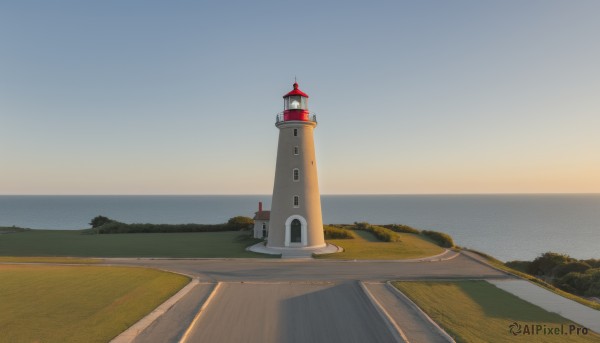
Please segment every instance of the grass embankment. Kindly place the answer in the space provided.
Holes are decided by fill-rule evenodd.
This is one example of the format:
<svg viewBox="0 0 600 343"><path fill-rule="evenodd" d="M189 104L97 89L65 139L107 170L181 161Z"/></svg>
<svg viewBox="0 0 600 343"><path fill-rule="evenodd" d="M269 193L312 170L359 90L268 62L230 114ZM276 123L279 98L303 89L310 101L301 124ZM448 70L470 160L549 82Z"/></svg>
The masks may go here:
<svg viewBox="0 0 600 343"><path fill-rule="evenodd" d="M186 258L214 258L223 257L234 258L257 257L268 257L264 255L245 251L246 247L260 241L249 237L250 233L237 231L225 232L179 233L158 233L136 234L101 235L84 234L80 231L31 230L22 232L3 234L0 238L0 256L38 256L42 257L51 256L90 257L163 257Z"/></svg>
<svg viewBox="0 0 600 343"><path fill-rule="evenodd" d="M400 241L394 242L383 242L379 240L370 231L354 230L355 239L335 239L327 240L328 243L334 244L343 247L344 251L340 253L321 255L317 255L316 258L331 259L342 259L349 260L358 259L381 260L394 260L418 258L436 255L441 253L445 250L423 237L418 235L405 233L396 233L399 237Z"/></svg>
<svg viewBox="0 0 600 343"><path fill-rule="evenodd" d="M84 266L0 265L0 303L2 307L0 314L1 341L12 342L107 342L146 315L189 282L187 277L171 273L141 268Z"/></svg>
<svg viewBox="0 0 600 343"><path fill-rule="evenodd" d="M512 341L535 342L598 342L600 336L590 333L586 336L566 335L557 336L549 335L541 335L513 336L509 330L509 326L514 322L521 324L546 325L546 327L558 327L562 324L568 325L573 323L562 317L527 302L484 281L471 281L439 282L393 282L395 286L410 298L434 320L440 325L458 342L503 342Z"/></svg>
<svg viewBox="0 0 600 343"><path fill-rule="evenodd" d="M600 304L570 293L564 291L536 277L506 266L503 262L487 254L471 249L463 249L479 255L485 259L488 263L497 268L526 280L564 297L577 302L594 309L600 310Z"/></svg>

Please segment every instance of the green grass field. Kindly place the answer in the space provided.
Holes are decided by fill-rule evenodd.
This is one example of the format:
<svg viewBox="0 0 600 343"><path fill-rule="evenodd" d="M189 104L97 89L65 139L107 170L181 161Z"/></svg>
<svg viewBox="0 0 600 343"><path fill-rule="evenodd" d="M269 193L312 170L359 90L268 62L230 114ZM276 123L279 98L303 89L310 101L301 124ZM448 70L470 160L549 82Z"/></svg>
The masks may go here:
<svg viewBox="0 0 600 343"><path fill-rule="evenodd" d="M263 258L268 256L245 251L246 247L259 241L248 237L250 233L237 231L221 232L191 233L155 233L133 234L108 234L102 235L84 234L80 231L31 230L27 231L0 235L0 256L35 256L39 257L54 256L62 257L66 256L75 257L161 257L190 258L210 258L225 257L236 258L259 257Z"/></svg>
<svg viewBox="0 0 600 343"><path fill-rule="evenodd" d="M1 334L0 342L108 342L150 312L189 282L187 277L171 273L141 268L85 266L6 265L0 265L0 327Z"/></svg>
<svg viewBox="0 0 600 343"><path fill-rule="evenodd" d="M431 256L442 253L444 249L436 245L427 239L418 235L403 233L398 233L401 237L401 242L384 242L380 241L371 233L367 231L358 230L354 231L357 236L355 239L344 239L328 240L328 243L334 244L344 248L344 252L324 255L318 255L317 258L334 259L344 259L348 260L359 259L392 260L416 258Z"/></svg>
<svg viewBox="0 0 600 343"><path fill-rule="evenodd" d="M571 324L567 319L527 302L484 281L474 281L434 282L393 282L395 286L410 298L449 333L458 342L550 342L596 342L600 341L600 336L593 334L585 336L559 336L543 335L513 336L509 330L509 326L514 322L521 324L545 325L549 327L558 327L562 324Z"/></svg>

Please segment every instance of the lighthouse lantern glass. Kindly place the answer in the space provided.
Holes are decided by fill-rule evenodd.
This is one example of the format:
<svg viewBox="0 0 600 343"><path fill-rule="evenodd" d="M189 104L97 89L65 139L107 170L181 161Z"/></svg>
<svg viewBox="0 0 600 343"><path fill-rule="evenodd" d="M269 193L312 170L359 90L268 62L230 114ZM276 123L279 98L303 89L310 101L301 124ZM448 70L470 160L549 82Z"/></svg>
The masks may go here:
<svg viewBox="0 0 600 343"><path fill-rule="evenodd" d="M284 107L285 110L295 110L299 109L306 110L307 108L307 98L300 96L290 96L285 98Z"/></svg>

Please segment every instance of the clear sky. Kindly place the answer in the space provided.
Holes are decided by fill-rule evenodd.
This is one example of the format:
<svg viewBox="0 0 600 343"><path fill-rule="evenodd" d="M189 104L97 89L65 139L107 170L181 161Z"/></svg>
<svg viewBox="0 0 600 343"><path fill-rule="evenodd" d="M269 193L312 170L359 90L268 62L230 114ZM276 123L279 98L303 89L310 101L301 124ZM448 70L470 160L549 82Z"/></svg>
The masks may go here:
<svg viewBox="0 0 600 343"><path fill-rule="evenodd" d="M274 126L275 114L283 109L282 95L289 91L296 75L301 89L310 95L310 109L319 115L315 134L321 193L327 194L500 193L527 193L600 192L600 1L155 1L7 0L0 2L0 194L268 194L272 192L278 130Z"/></svg>

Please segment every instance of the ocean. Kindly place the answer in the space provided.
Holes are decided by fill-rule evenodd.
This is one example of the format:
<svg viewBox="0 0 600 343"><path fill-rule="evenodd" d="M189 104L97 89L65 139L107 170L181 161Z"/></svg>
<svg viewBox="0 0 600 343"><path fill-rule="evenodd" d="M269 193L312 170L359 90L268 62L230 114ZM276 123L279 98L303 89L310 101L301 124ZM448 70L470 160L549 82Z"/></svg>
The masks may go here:
<svg viewBox="0 0 600 343"><path fill-rule="evenodd" d="M483 251L501 260L529 260L546 251L565 253L577 258L600 258L600 194L585 195L322 195L322 206L324 223L352 223L356 221L365 221L375 224L402 223L422 229L441 231L450 234L458 245ZM266 209L270 208L270 195L203 195L199 196L0 196L0 226L18 226L36 229L59 229L70 230L88 228L90 220L98 214L127 223L221 223L236 215L252 216L261 200Z"/></svg>

